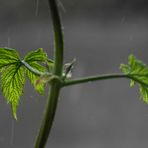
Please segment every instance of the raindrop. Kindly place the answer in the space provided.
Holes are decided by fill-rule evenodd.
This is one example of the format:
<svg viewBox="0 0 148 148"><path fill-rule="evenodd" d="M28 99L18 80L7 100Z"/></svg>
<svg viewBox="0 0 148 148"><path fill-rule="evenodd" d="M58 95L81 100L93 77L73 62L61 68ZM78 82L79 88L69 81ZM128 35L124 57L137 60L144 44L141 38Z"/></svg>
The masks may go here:
<svg viewBox="0 0 148 148"><path fill-rule="evenodd" d="M66 12L66 10L63 4L60 0L57 0L58 7L62 9L65 14Z"/></svg>
<svg viewBox="0 0 148 148"><path fill-rule="evenodd" d="M12 120L11 127L11 131L10 144L12 147L14 144L14 134L15 128L15 124L14 120Z"/></svg>
<svg viewBox="0 0 148 148"><path fill-rule="evenodd" d="M39 8L39 0L36 0L35 9L35 16L38 16Z"/></svg>

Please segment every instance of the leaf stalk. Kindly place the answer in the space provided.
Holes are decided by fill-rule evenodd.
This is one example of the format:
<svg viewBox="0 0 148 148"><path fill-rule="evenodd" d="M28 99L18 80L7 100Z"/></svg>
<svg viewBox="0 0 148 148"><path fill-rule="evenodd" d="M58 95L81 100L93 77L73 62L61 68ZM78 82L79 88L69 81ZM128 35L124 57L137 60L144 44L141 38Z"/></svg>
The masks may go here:
<svg viewBox="0 0 148 148"><path fill-rule="evenodd" d="M42 72L36 69L35 69L28 64L28 63L23 60L20 62L29 70L35 74L39 76L46 75L50 75L48 76L53 75L51 73L47 72Z"/></svg>
<svg viewBox="0 0 148 148"><path fill-rule="evenodd" d="M118 74L105 74L93 76L86 77L72 80L68 80L63 82L62 87L68 87L66 86L76 85L84 83L92 82L101 80L114 79L121 78L125 78L133 80L137 82L142 85L146 85L144 86L148 87L148 84L144 83L135 77L145 76L146 75L132 74L120 74L116 73Z"/></svg>

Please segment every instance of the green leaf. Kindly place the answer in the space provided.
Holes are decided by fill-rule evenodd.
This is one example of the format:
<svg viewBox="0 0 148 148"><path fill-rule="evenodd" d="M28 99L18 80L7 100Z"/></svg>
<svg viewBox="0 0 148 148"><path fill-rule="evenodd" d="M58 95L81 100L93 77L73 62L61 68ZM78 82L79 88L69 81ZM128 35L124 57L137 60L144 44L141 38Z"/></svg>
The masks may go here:
<svg viewBox="0 0 148 148"><path fill-rule="evenodd" d="M129 74L130 70L130 66L129 65L121 64L120 65L120 69L121 69L123 73L128 74Z"/></svg>
<svg viewBox="0 0 148 148"><path fill-rule="evenodd" d="M43 75L39 77L35 84L35 88L38 89L42 89L42 86L44 89L44 85L49 82L52 76L47 75Z"/></svg>
<svg viewBox="0 0 148 148"><path fill-rule="evenodd" d="M22 67L21 68L21 63L16 63L18 64L13 64L11 65L2 72L1 80L2 84L2 92L4 97L6 97L8 103L11 103L12 106L12 110L14 118L17 119L17 117L16 113L17 107L19 103L20 97L21 96L23 92L23 88L25 81L24 75L24 71Z"/></svg>
<svg viewBox="0 0 148 148"><path fill-rule="evenodd" d="M143 98L143 101L148 104L148 87L143 87L141 84L140 86L140 93Z"/></svg>
<svg viewBox="0 0 148 148"><path fill-rule="evenodd" d="M33 51L29 52L22 61L20 60L19 55L15 49L5 48L0 48L0 63L1 81L1 85L3 96L6 98L7 102L11 104L13 116L16 120L17 118L17 113L16 115L17 109L17 107L19 103L20 97L21 96L23 92L23 88L25 81L25 73L26 73L28 78L35 88L40 94L43 94L44 90L45 81L46 79L42 77L39 76L43 74L39 72L41 72L46 73L47 67L42 66L41 64L45 64L44 65L48 63L48 67L53 67L53 61L48 59L47 56L46 51L45 53L41 47L40 49ZM40 83L37 84L37 83L39 79L40 79ZM28 66L26 66L28 63L29 68L26 68ZM24 64L26 61L26 65ZM25 66L25 69L24 68L23 66ZM47 75L49 73L48 71Z"/></svg>
<svg viewBox="0 0 148 148"><path fill-rule="evenodd" d="M47 56L46 52L44 52L42 48L37 49L39 50L29 52L25 57L24 59L30 66L36 70L40 71L41 72L46 72L47 69L49 71L52 72L53 64L54 64L52 60L48 59ZM43 76L40 76L34 73L30 70L26 68L26 74L31 83L34 87L36 91L38 91L42 96L44 93L44 85L45 85L44 81L41 81L41 77ZM45 67L40 64L45 64L46 62L46 66Z"/></svg>
<svg viewBox="0 0 148 148"><path fill-rule="evenodd" d="M128 59L128 64L121 64L120 67L123 73L124 73L130 76L131 80L130 87L133 87L137 82L139 85L139 90L140 94L143 99L144 102L148 103L148 67L141 61L137 59L134 55L130 55Z"/></svg>
<svg viewBox="0 0 148 148"><path fill-rule="evenodd" d="M18 63L19 59L19 55L15 49L5 48L0 47L0 69L1 69L6 66L13 64Z"/></svg>
<svg viewBox="0 0 148 148"><path fill-rule="evenodd" d="M1 78L1 82L2 92L8 103L11 103L13 116L16 120L17 119L17 115L16 115L18 103L19 103L20 96L22 95L22 91L25 79L24 81L23 69L20 66L20 61L18 52L14 49L9 48L5 47L0 47L0 72L2 73Z"/></svg>
<svg viewBox="0 0 148 148"><path fill-rule="evenodd" d="M130 87L133 87L135 85L135 81L133 80L131 80L130 85Z"/></svg>
<svg viewBox="0 0 148 148"><path fill-rule="evenodd" d="M28 78L31 83L34 87L36 91L38 91L42 96L44 93L44 84L43 83L39 83L39 85L36 85L38 80L40 79L40 76L37 75L30 71L29 69L25 68L25 71ZM33 68L39 70L37 71L45 72L46 68L42 66L36 62L29 62L29 65Z"/></svg>
<svg viewBox="0 0 148 148"><path fill-rule="evenodd" d="M34 61L42 62L46 62L47 60L47 56L46 52L44 52L42 48L40 48L34 51L29 52L25 57L24 60L29 63L30 62L36 62Z"/></svg>

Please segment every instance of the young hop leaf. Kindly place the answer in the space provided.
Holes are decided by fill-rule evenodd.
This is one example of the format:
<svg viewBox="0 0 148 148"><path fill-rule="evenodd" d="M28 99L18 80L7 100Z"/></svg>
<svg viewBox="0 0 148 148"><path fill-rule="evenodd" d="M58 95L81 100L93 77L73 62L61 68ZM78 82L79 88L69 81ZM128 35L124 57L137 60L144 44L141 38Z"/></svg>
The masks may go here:
<svg viewBox="0 0 148 148"><path fill-rule="evenodd" d="M29 52L25 57L24 60L26 62L33 68L41 72L46 72L46 67L45 67L38 63L40 62L45 64L48 60L47 55L43 50L42 48L37 49L39 50ZM44 85L45 85L44 81L40 81L40 83L36 83L39 82L40 77L43 77L41 76L36 74L31 71L27 68L25 69L26 73L26 74L31 83L34 87L36 91L37 91L42 95L44 92ZM50 65L51 67L51 62Z"/></svg>
<svg viewBox="0 0 148 148"><path fill-rule="evenodd" d="M128 58L128 64L121 64L120 67L123 73L127 74L131 78L130 87L132 87L136 84L134 83L137 82L139 86L139 90L140 94L143 99L144 102L148 104L148 67L141 61L137 59L134 55L130 55Z"/></svg>
<svg viewBox="0 0 148 148"><path fill-rule="evenodd" d="M20 60L20 59L19 55L15 49L11 49L6 47L7 48L0 48L0 63L1 81L1 85L3 96L6 98L7 102L11 104L12 108L13 117L16 119L17 119L17 113L16 115L17 109L17 107L19 103L20 97L22 95L23 91L23 87L25 83L25 74L26 74L31 83L37 91L41 94L43 94L44 90L45 81L42 76L41 74L46 74L47 68L41 65L40 63L45 64L46 62L50 63L48 64L48 68L53 67L53 63L47 58L47 54L44 52L42 48L38 49L39 50L29 52L25 57L24 60ZM37 82L40 78L41 79L40 83L37 84Z"/></svg>
<svg viewBox="0 0 148 148"><path fill-rule="evenodd" d="M30 69L25 68L25 71L28 78L30 82L34 87L34 89L40 93L42 96L44 92L44 83L39 83L39 85L36 85L36 83L40 78L41 76L36 74L29 70ZM46 70L47 69L36 62L29 62L29 65L35 69L39 70L37 71L45 72Z"/></svg>
<svg viewBox="0 0 148 148"><path fill-rule="evenodd" d="M25 81L24 76L24 72L21 66L21 61L20 61L18 53L13 49L5 48L0 48L0 66L2 74L1 75L1 85L3 96L6 97L8 103L11 103L13 115L14 118L17 119L17 117L16 113L17 107L19 103L19 99L22 94L23 90L24 83Z"/></svg>

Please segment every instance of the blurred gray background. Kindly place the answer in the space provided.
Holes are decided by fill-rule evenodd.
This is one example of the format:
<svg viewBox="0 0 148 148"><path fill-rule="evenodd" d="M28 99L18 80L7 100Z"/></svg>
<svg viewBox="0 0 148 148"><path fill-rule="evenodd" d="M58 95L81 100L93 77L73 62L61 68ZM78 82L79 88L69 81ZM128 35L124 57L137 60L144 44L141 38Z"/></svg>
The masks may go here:
<svg viewBox="0 0 148 148"><path fill-rule="evenodd" d="M61 93L53 128L50 137L48 141L47 148L140 148L147 148L148 144L148 106L140 100L137 87L129 89L129 80L122 79L118 79L85 84L64 88ZM65 62L68 62L75 58L77 59L73 73L73 78L98 74L120 72L119 67L120 63L126 63L128 56L131 52L148 64L148 2L145 0L60 0L58 3L63 22L65 38ZM18 49L22 57L30 50L42 47L48 52L49 57L52 57L53 51L53 41L51 21L47 0L0 0L0 46L7 46ZM44 96L40 96L34 91L32 86L27 82L24 90L24 94L21 98L20 105L18 109L18 121L13 121L10 107L7 103L0 92L0 148L32 148L42 117L43 110L46 102L47 91Z"/></svg>

